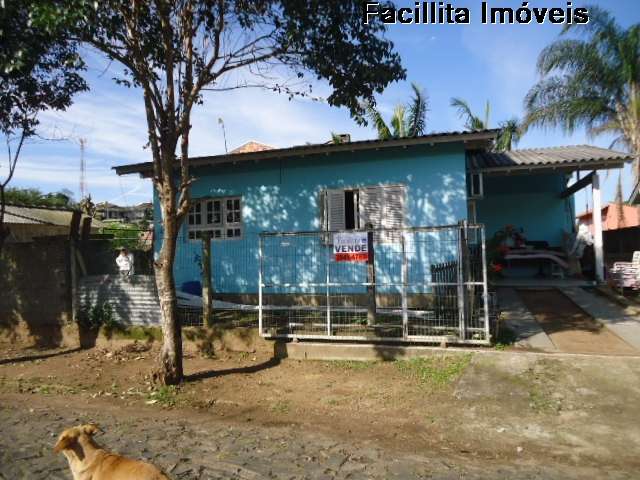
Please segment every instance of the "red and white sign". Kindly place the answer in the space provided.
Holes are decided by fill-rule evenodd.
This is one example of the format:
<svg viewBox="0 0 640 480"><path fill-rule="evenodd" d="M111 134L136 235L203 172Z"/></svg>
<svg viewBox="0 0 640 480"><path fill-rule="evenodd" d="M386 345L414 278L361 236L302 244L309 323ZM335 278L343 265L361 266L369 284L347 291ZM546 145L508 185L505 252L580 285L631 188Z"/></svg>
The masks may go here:
<svg viewBox="0 0 640 480"><path fill-rule="evenodd" d="M354 232L352 233L337 233L333 235L333 250L335 261L340 262L366 262L369 256L369 252L367 236L367 232Z"/></svg>

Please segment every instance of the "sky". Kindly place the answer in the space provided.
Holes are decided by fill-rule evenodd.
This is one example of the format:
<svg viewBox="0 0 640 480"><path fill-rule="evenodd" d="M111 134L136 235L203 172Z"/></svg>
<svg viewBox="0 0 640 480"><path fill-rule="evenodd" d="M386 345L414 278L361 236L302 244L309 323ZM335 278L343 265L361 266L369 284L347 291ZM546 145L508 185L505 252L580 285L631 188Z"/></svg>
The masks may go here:
<svg viewBox="0 0 640 480"><path fill-rule="evenodd" d="M535 66L539 52L560 34L562 25L484 25L479 22L480 2L459 0L453 6L470 8L473 16L471 25L394 25L386 35L393 41L407 71L407 82L393 83L377 99L379 108L388 117L396 104L406 102L411 94L409 82L416 82L426 89L431 104L427 119L427 132L463 130L463 122L449 104L452 96L465 98L476 112L481 113L487 100L491 103L491 126L512 117L523 117L523 97L538 78ZM45 112L41 117L40 138L27 143L11 186L38 188L46 193L68 189L79 199L80 138L86 139L85 155L87 188L94 200L127 205L150 201L152 194L151 182L133 175L118 177L111 167L150 160L150 152L144 148L147 140L141 91L117 85L112 79L119 69L95 53L88 52L88 70L86 74L91 90L77 96L72 106L65 112ZM191 156L225 153L225 144L218 118L224 118L228 147L232 149L250 140L280 147L328 141L332 132L351 134L353 140L375 138L374 129L357 126L346 109L331 107L322 101L289 97L271 92L247 89L206 94L204 104L196 107L193 115L191 139ZM568 136L558 129L529 131L515 148L530 148L585 144L610 147L610 137L588 138L583 130ZM640 22L640 2L636 0L591 1L612 12L623 26ZM604 175L603 201L614 199L618 171ZM622 172L624 195L628 196L633 185L630 166ZM530 1L528 6L565 7L567 2L557 0ZM584 190L576 196L576 210L585 210L588 192ZM492 0L489 5L521 7L520 1ZM314 84L314 92L320 96L329 94L328 85ZM395 0L398 6L413 6L413 0ZM573 0L574 7L585 6L583 2ZM5 174L6 165L0 165L0 176Z"/></svg>

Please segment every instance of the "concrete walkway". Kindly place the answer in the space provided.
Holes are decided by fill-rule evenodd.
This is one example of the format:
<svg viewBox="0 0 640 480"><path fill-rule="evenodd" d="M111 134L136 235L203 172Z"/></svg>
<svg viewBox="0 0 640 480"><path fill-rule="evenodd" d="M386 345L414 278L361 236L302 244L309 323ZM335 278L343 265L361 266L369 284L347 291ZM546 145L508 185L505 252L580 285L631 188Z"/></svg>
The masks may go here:
<svg viewBox="0 0 640 480"><path fill-rule="evenodd" d="M627 315L623 308L595 294L581 288L561 288L560 290L567 296L577 305L596 320L604 325L630 345L640 351L640 319Z"/></svg>
<svg viewBox="0 0 640 480"><path fill-rule="evenodd" d="M505 325L516 334L516 339L515 344L519 347L547 352L557 352L558 350L549 337L544 331L540 325L518 296L517 292L512 288L498 288L498 295L501 312L501 317Z"/></svg>

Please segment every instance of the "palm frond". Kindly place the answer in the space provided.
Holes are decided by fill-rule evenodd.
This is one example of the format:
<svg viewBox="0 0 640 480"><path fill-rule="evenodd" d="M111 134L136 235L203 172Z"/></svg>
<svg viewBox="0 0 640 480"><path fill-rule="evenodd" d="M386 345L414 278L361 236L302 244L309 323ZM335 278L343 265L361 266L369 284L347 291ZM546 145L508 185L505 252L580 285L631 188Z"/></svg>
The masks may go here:
<svg viewBox="0 0 640 480"><path fill-rule="evenodd" d="M407 120L407 136L414 137L424 134L426 127L426 117L428 110L428 96L424 90L420 86L415 83L412 83L413 95L409 107L409 112Z"/></svg>
<svg viewBox="0 0 640 480"><path fill-rule="evenodd" d="M495 150L500 152L505 151L510 151L515 144L517 144L521 136L520 124L517 118L512 118L499 124L500 131L496 140Z"/></svg>
<svg viewBox="0 0 640 480"><path fill-rule="evenodd" d="M397 104L394 110L391 121L392 133L393 138L401 138L406 137L406 113L405 106L401 104Z"/></svg>
<svg viewBox="0 0 640 480"><path fill-rule="evenodd" d="M563 33L576 32L578 39L563 38L554 42L542 51L538 60L538 69L542 76L541 80L531 88L525 99L526 116L523 123L522 132L532 126L548 127L557 126L570 133L579 127L584 127L590 136L606 134L616 137L612 145L625 145L636 157L640 159L640 57L640 24L635 24L625 29L618 24L610 13L596 6L588 6L590 13L590 22L577 28L573 25L565 26ZM640 160L636 164L636 175L640 178Z"/></svg>
<svg viewBox="0 0 640 480"><path fill-rule="evenodd" d="M483 130L487 128L485 124L481 119L474 115L468 103L463 99L455 97L451 99L450 104L453 107L457 109L459 117L465 121L465 127L469 130Z"/></svg>
<svg viewBox="0 0 640 480"><path fill-rule="evenodd" d="M375 107L376 106L370 103L366 103L364 106L366 114L369 119L373 124L377 131L378 139L383 140L388 139L392 137L391 131L385 122L380 113Z"/></svg>

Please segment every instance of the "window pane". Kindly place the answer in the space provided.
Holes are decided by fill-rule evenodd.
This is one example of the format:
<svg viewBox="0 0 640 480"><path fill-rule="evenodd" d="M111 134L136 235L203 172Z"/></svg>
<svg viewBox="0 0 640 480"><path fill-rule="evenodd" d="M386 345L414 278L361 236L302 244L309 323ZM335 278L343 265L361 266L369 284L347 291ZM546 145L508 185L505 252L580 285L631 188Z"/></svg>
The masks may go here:
<svg viewBox="0 0 640 480"><path fill-rule="evenodd" d="M240 212L235 212L234 215L234 221L235 223L239 223L240 221Z"/></svg>
<svg viewBox="0 0 640 480"><path fill-rule="evenodd" d="M233 208L233 203L231 199L228 199L226 203L226 206L227 210L232 210Z"/></svg>
<svg viewBox="0 0 640 480"><path fill-rule="evenodd" d="M234 202L234 209L239 210L240 208L240 201L239 199L235 199Z"/></svg>

